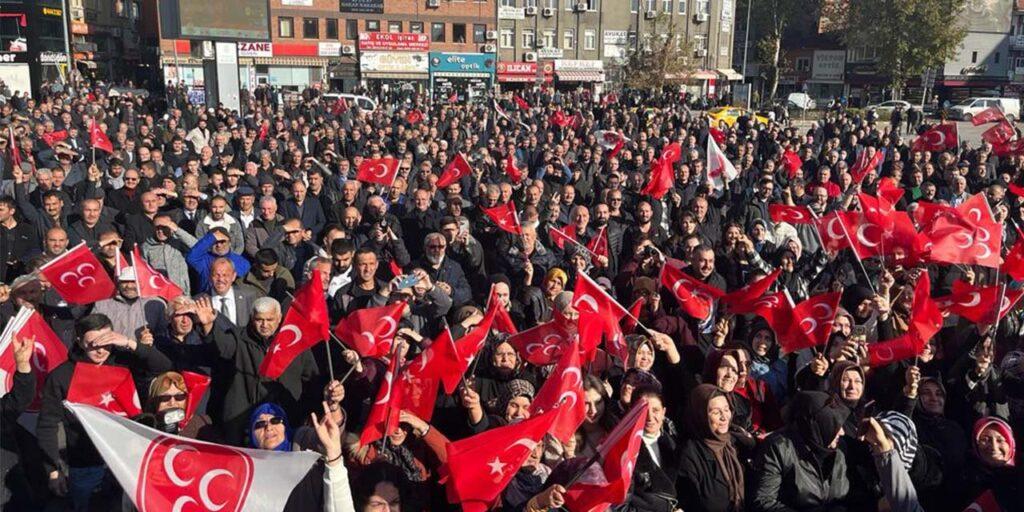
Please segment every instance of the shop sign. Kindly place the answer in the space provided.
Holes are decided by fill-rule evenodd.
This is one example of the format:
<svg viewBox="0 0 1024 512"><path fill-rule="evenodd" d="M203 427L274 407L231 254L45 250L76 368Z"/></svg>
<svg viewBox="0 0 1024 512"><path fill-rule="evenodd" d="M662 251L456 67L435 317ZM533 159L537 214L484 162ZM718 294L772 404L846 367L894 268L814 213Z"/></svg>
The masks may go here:
<svg viewBox="0 0 1024 512"><path fill-rule="evenodd" d="M313 7L313 0L281 0L281 6L294 6Z"/></svg>
<svg viewBox="0 0 1024 512"><path fill-rule="evenodd" d="M583 60L562 59L558 60L555 60L555 71L593 71L600 72L604 70L604 64L602 60Z"/></svg>
<svg viewBox="0 0 1024 512"><path fill-rule="evenodd" d="M63 11L60 8L44 7L41 10L42 14L48 16L60 17L63 15Z"/></svg>
<svg viewBox="0 0 1024 512"><path fill-rule="evenodd" d="M845 67L846 53L844 50L816 50L813 55L812 76L812 80L841 82L843 79L843 72Z"/></svg>
<svg viewBox="0 0 1024 512"><path fill-rule="evenodd" d="M365 51L391 50L392 51L408 51L425 52L429 50L430 42L429 34L396 32L398 33L380 32L361 32L359 35L359 49Z"/></svg>
<svg viewBox="0 0 1024 512"><path fill-rule="evenodd" d="M262 57L268 58L273 56L273 42L238 42L238 56L251 58Z"/></svg>
<svg viewBox="0 0 1024 512"><path fill-rule="evenodd" d="M360 71L365 72L421 73L428 73L429 69L428 62L428 54L424 53L404 53L382 52L365 52L360 55Z"/></svg>
<svg viewBox="0 0 1024 512"><path fill-rule="evenodd" d="M66 63L67 59L66 54L57 52L48 51L44 51L39 53L39 59L40 63L45 64L49 64Z"/></svg>
<svg viewBox="0 0 1024 512"><path fill-rule="evenodd" d="M355 13L383 14L384 10L384 0L340 0L340 12Z"/></svg>
<svg viewBox="0 0 1024 512"><path fill-rule="evenodd" d="M603 41L605 45L626 45L628 41L628 32L623 30L605 30L604 33Z"/></svg>
<svg viewBox="0 0 1024 512"><path fill-rule="evenodd" d="M432 72L437 73L493 74L495 69L495 60L490 54L468 53L452 53L432 52L430 55L430 67Z"/></svg>
<svg viewBox="0 0 1024 512"><path fill-rule="evenodd" d="M547 59L560 59L563 55L563 50L560 48L553 48L546 47L542 48L537 48L537 54L538 58Z"/></svg>
<svg viewBox="0 0 1024 512"><path fill-rule="evenodd" d="M318 56L327 57L333 57L340 56L342 46L340 42L318 42Z"/></svg>
<svg viewBox="0 0 1024 512"><path fill-rule="evenodd" d="M498 19L521 20L525 19L525 8L508 6L498 6Z"/></svg>
<svg viewBox="0 0 1024 512"><path fill-rule="evenodd" d="M524 74L535 75L537 72L537 63L533 62L503 61L499 61L497 64L497 73L502 74Z"/></svg>

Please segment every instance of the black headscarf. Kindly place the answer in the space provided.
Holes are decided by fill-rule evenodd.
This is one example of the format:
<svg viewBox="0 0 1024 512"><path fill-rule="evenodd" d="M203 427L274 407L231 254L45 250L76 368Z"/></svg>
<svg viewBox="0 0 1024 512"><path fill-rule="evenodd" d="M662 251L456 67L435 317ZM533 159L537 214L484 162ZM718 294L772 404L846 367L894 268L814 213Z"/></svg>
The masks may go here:
<svg viewBox="0 0 1024 512"><path fill-rule="evenodd" d="M834 397L827 393L818 391L804 391L795 395L789 407L790 419L790 424L794 424L800 437L820 462L835 451L829 447L844 424L850 413L849 409Z"/></svg>

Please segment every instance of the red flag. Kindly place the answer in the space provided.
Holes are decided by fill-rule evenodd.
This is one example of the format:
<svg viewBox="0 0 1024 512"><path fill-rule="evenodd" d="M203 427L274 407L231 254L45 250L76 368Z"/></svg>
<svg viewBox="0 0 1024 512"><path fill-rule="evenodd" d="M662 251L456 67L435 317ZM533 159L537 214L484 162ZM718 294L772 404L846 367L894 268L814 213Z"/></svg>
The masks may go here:
<svg viewBox="0 0 1024 512"><path fill-rule="evenodd" d="M468 176L472 173L472 168L461 152L460 152L449 162L436 184L438 188L444 188L462 179L463 177Z"/></svg>
<svg viewBox="0 0 1024 512"><path fill-rule="evenodd" d="M514 203L510 202L491 208L481 208L485 215L489 218L501 229L507 232L518 235L522 235L522 227L520 224Z"/></svg>
<svg viewBox="0 0 1024 512"><path fill-rule="evenodd" d="M776 333L785 333L789 328L792 322L793 306L786 290L767 295L748 303L737 303L730 305L730 312L737 314L755 314L764 318Z"/></svg>
<svg viewBox="0 0 1024 512"><path fill-rule="evenodd" d="M1019 185L1012 183L1007 184L1008 189L1011 193L1020 197L1024 197L1024 186Z"/></svg>
<svg viewBox="0 0 1024 512"><path fill-rule="evenodd" d="M983 288L968 284L962 281L955 281L953 286L951 295L934 300L940 309L960 316L972 322L982 324L993 323L1002 318L1008 313L1024 293L1024 290L1017 290L999 285L988 286Z"/></svg>
<svg viewBox="0 0 1024 512"><path fill-rule="evenodd" d="M400 358L397 353L392 353L387 370L382 379L376 395L376 399L369 413L360 437L360 444L365 446L393 432L399 423L399 416L403 399L403 387L397 381L401 365Z"/></svg>
<svg viewBox="0 0 1024 512"><path fill-rule="evenodd" d="M401 409L409 411L424 421L429 422L433 415L440 385L440 380L427 378L415 377L406 372L402 377L399 384L402 388L402 400Z"/></svg>
<svg viewBox="0 0 1024 512"><path fill-rule="evenodd" d="M320 271L316 269L305 284L297 290L277 333L271 343L259 367L260 375L272 379L278 379L295 358L316 344L329 338L330 334L330 320Z"/></svg>
<svg viewBox="0 0 1024 512"><path fill-rule="evenodd" d="M506 174L513 183L520 183L525 177L523 170L517 167L514 154L510 154L506 160L505 170Z"/></svg>
<svg viewBox="0 0 1024 512"><path fill-rule="evenodd" d="M746 304L751 303L762 297L775 282L781 273L781 269L776 269L771 273L758 280L732 292L723 295L720 299L722 303L732 306L738 304Z"/></svg>
<svg viewBox="0 0 1024 512"><path fill-rule="evenodd" d="M894 362L918 356L929 340L941 329L943 322L942 314L937 304L930 296L930 279L926 271L919 278L915 286L914 301L911 308L910 323L908 330L904 335L894 339L871 344L868 348L870 365L874 367L885 366Z"/></svg>
<svg viewBox="0 0 1024 512"><path fill-rule="evenodd" d="M793 308L793 321L788 332L784 334L777 333L783 353L791 353L803 349L822 345L826 343L832 330L834 317L838 308L842 292L831 292L810 297Z"/></svg>
<svg viewBox="0 0 1024 512"><path fill-rule="evenodd" d="M567 241L571 243L576 241L576 227L572 223L559 229L554 227L549 227L549 237L552 244L560 249L564 249Z"/></svg>
<svg viewBox="0 0 1024 512"><path fill-rule="evenodd" d="M136 281L140 297L159 297L169 302L180 296L185 292L175 283L167 279L163 274L152 267L142 256L138 246L135 246L132 252L132 267L135 269Z"/></svg>
<svg viewBox="0 0 1024 512"><path fill-rule="evenodd" d="M734 180L738 175L738 171L721 150L712 138L708 136L707 145L707 164L706 166L708 179L712 184L716 190L720 190L725 186L725 182Z"/></svg>
<svg viewBox="0 0 1024 512"><path fill-rule="evenodd" d="M721 130L714 127L709 127L708 130L710 136L714 139L717 144L724 144L727 137L725 133Z"/></svg>
<svg viewBox="0 0 1024 512"><path fill-rule="evenodd" d="M662 199L665 195L674 186L674 169L671 162L662 159L658 159L651 163L650 175L647 183L641 191L641 195L646 195L658 200Z"/></svg>
<svg viewBox="0 0 1024 512"><path fill-rule="evenodd" d="M577 274L577 279L574 291L572 305L579 313L578 325L581 348L584 352L588 363L596 354L595 350L600 343L603 336L612 345L621 343L623 335L619 322L627 313L624 307L620 304L586 274L581 272ZM620 347L613 347L613 351L620 351Z"/></svg>
<svg viewBox="0 0 1024 512"><path fill-rule="evenodd" d="M38 412L45 380L51 371L68 359L68 353L65 346L38 312L32 309L22 307L17 314L9 321L3 337L0 341L0 383L4 386L3 393L9 392L13 387L13 381L16 368L12 339L16 338L34 343L30 364L36 379L36 394L32 402L27 408L27 412Z"/></svg>
<svg viewBox="0 0 1024 512"><path fill-rule="evenodd" d="M958 133L955 122L940 124L918 136L914 141L912 147L913 151L927 151L936 152L950 150L955 150L959 144Z"/></svg>
<svg viewBox="0 0 1024 512"><path fill-rule="evenodd" d="M388 263L390 272L391 271L392 275L396 277L402 274L403 272L402 268L398 264L394 259L390 259Z"/></svg>
<svg viewBox="0 0 1024 512"><path fill-rule="evenodd" d="M568 127L572 122L571 117L561 110L557 110L552 114L550 118L550 122L556 126L563 128Z"/></svg>
<svg viewBox="0 0 1024 512"><path fill-rule="evenodd" d="M406 114L406 121L411 124L417 124L423 121L424 117L423 113L417 109L413 109Z"/></svg>
<svg viewBox="0 0 1024 512"><path fill-rule="evenodd" d="M1001 272L1012 277L1016 281L1024 281L1024 233L1018 231L1018 237L1016 242L1005 257L1005 260L1000 268Z"/></svg>
<svg viewBox="0 0 1024 512"><path fill-rule="evenodd" d="M532 107L527 101L517 94L513 94L513 101L515 102L519 109L524 110L528 110Z"/></svg>
<svg viewBox="0 0 1024 512"><path fill-rule="evenodd" d="M211 383L211 378L205 375L200 374L188 371L182 371L181 374L188 389L184 419L179 424L179 428L184 428L188 423L195 413L202 400L203 396Z"/></svg>
<svg viewBox="0 0 1024 512"><path fill-rule="evenodd" d="M797 171L802 168L803 162L799 155L796 153L787 149L783 154L783 163L789 177L791 179L795 177ZM716 138L716 142L720 144L724 142Z"/></svg>
<svg viewBox="0 0 1024 512"><path fill-rule="evenodd" d="M265 141L269 134L270 125L269 121L264 121L261 125L258 135L258 139L261 141Z"/></svg>
<svg viewBox="0 0 1024 512"><path fill-rule="evenodd" d="M814 221L825 249L828 252L834 253L844 248L851 246L851 238L849 235L850 228L858 223L860 213L854 212L840 211L836 210L822 217L818 218Z"/></svg>
<svg viewBox="0 0 1024 512"><path fill-rule="evenodd" d="M1002 508L999 504L992 490L990 488L977 497L963 512L1003 512Z"/></svg>
<svg viewBox="0 0 1024 512"><path fill-rule="evenodd" d="M602 227L596 236L589 241L586 246L593 256L603 256L607 258L610 254L607 236L605 227ZM600 266L596 260L596 257L593 265Z"/></svg>
<svg viewBox="0 0 1024 512"><path fill-rule="evenodd" d="M672 292L682 310L688 315L696 319L701 320L707 319L711 312L711 302L715 297L708 293L704 285L681 270L666 264L661 271L661 284ZM696 294L695 290L702 290Z"/></svg>
<svg viewBox="0 0 1024 512"><path fill-rule="evenodd" d="M876 149L874 153L870 158L868 156L869 150L866 146L860 153L850 171L854 183L860 184L871 170L875 169L882 161L884 155L881 150Z"/></svg>
<svg viewBox="0 0 1024 512"><path fill-rule="evenodd" d="M530 415L535 416L557 408L559 413L550 431L551 435L563 443L567 443L582 423L586 414L580 357L579 342L574 340L570 342L567 348L561 355L554 369L537 393L530 405Z"/></svg>
<svg viewBox="0 0 1024 512"><path fill-rule="evenodd" d="M42 134L41 137L48 146L52 147L58 142L65 140L68 136L67 130L61 130Z"/></svg>
<svg viewBox="0 0 1024 512"><path fill-rule="evenodd" d="M555 363L562 352L566 343L571 336L559 322L553 320L548 322L540 324L533 328L522 331L507 338L507 342L513 346L524 360L538 366L543 366Z"/></svg>
<svg viewBox="0 0 1024 512"><path fill-rule="evenodd" d="M91 304L115 295L115 285L97 258L88 248L84 241L75 247L42 266L39 271L64 300L73 304Z"/></svg>
<svg viewBox="0 0 1024 512"><path fill-rule="evenodd" d="M929 257L931 261L953 264L976 265L998 268L1001 262L1002 234L1001 226L993 222L982 221L973 226L961 219L952 219L948 217L938 217L925 234L932 244Z"/></svg>
<svg viewBox="0 0 1024 512"><path fill-rule="evenodd" d="M993 146L993 152L998 156L1003 157L1017 155L1024 155L1024 138L1018 138L1020 139L1013 140L1001 145L997 145Z"/></svg>
<svg viewBox="0 0 1024 512"><path fill-rule="evenodd" d="M972 117L971 121L974 126L979 126L979 125L991 122L1001 122L1006 120L1005 116L1001 109L997 106L992 106L978 113Z"/></svg>
<svg viewBox="0 0 1024 512"><path fill-rule="evenodd" d="M572 305L577 311L587 311L601 315L614 316L616 322L626 314L626 309L620 304L586 274L581 272L577 276Z"/></svg>
<svg viewBox="0 0 1024 512"><path fill-rule="evenodd" d="M417 378L441 379L445 381L447 394L453 392L465 371L462 360L459 355L449 329L445 328L423 351L411 360L407 368L407 374ZM451 381L455 382L449 386L447 383Z"/></svg>
<svg viewBox="0 0 1024 512"><path fill-rule="evenodd" d="M89 124L90 143L94 148L103 150L109 153L113 153L114 149L110 140L106 134L100 129L99 124L92 119Z"/></svg>
<svg viewBox="0 0 1024 512"><path fill-rule="evenodd" d="M67 394L67 401L95 406L117 415L131 417L135 416L142 412L141 406L133 378L129 370L124 367L86 363L76 363Z"/></svg>
<svg viewBox="0 0 1024 512"><path fill-rule="evenodd" d="M989 128L981 134L981 138L994 146L1006 144L1016 136L1016 132L1011 124L1008 121L1004 120Z"/></svg>
<svg viewBox="0 0 1024 512"><path fill-rule="evenodd" d="M366 159L361 162L357 171L356 179L363 182L380 184L390 186L394 181L397 176L400 164L399 160L392 157L385 157L377 159Z"/></svg>
<svg viewBox="0 0 1024 512"><path fill-rule="evenodd" d="M485 316L490 315L494 317L492 328L500 332L511 334L517 334L518 330L505 306L497 296L493 287L488 302L487 310Z"/></svg>
<svg viewBox="0 0 1024 512"><path fill-rule="evenodd" d="M617 132L609 130L599 130L594 133L598 143L605 151L606 158L613 158L619 153L629 139Z"/></svg>
<svg viewBox="0 0 1024 512"><path fill-rule="evenodd" d="M597 448L601 464L586 468L581 478L574 484L568 488L565 497L565 508L572 511L589 512L603 511L624 502L630 488L636 462L640 449L644 449L643 444L644 427L647 420L649 404L646 400L638 400L630 411L605 438Z"/></svg>
<svg viewBox="0 0 1024 512"><path fill-rule="evenodd" d="M808 207L802 206L790 206L782 204L769 204L769 213L773 222L786 222L792 224L812 224L814 218L812 213Z"/></svg>
<svg viewBox="0 0 1024 512"><path fill-rule="evenodd" d="M452 91L451 95L449 96L447 100L449 104L454 104L458 102L458 94L456 91Z"/></svg>
<svg viewBox="0 0 1024 512"><path fill-rule="evenodd" d="M8 148L11 154L11 159L12 167L20 167L22 160L20 152L21 151L14 136L13 128L9 126L9 139Z"/></svg>
<svg viewBox="0 0 1024 512"><path fill-rule="evenodd" d="M629 314L622 318L621 326L625 334L632 334L638 324L636 319L640 316L643 307L646 303L646 299L643 297L639 297L628 309Z"/></svg>
<svg viewBox="0 0 1024 512"><path fill-rule="evenodd" d="M344 343L363 357L369 357L380 358L390 353L393 340L398 329L398 325L407 304L403 301L384 306L360 309L350 314L335 326L334 332Z"/></svg>
<svg viewBox="0 0 1024 512"><path fill-rule="evenodd" d="M682 150L680 142L674 142L663 147L660 154L659 159L670 164L674 164L682 159Z"/></svg>
<svg viewBox="0 0 1024 512"><path fill-rule="evenodd" d="M557 419L560 411L551 411L514 424L497 428L454 442L449 442L446 447L447 461L442 465L440 472L446 485L448 499L451 504L461 504L462 510L469 512L484 512L501 493Z"/></svg>
<svg viewBox="0 0 1024 512"><path fill-rule="evenodd" d="M337 116L349 110L347 102L344 98L339 97L335 102L332 108L332 114Z"/></svg>
<svg viewBox="0 0 1024 512"><path fill-rule="evenodd" d="M456 353L460 359L461 369L460 375L466 370L483 347L489 335L496 314L496 310L490 310L485 313L483 320L455 342ZM454 391L455 383L450 381L450 389Z"/></svg>

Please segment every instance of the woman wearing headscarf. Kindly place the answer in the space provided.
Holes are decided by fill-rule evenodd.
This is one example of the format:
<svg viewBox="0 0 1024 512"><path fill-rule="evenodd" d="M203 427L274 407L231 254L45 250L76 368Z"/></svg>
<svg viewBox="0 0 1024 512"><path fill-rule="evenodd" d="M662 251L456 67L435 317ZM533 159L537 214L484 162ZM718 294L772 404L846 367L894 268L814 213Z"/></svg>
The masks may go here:
<svg viewBox="0 0 1024 512"><path fill-rule="evenodd" d="M493 428L507 425L530 417L529 407L535 395L535 388L531 382L521 379L515 379L510 381L504 386L498 399L498 407L493 414L486 414L480 402L480 395L470 388L463 387L461 391L462 405L466 408L469 426L472 433L477 434Z"/></svg>
<svg viewBox="0 0 1024 512"><path fill-rule="evenodd" d="M867 286L856 284L844 288L840 303L842 307L853 319L854 325L863 327L866 334L867 342L878 341L878 328L879 316L875 306L875 292Z"/></svg>
<svg viewBox="0 0 1024 512"><path fill-rule="evenodd" d="M1024 500L1024 474L1016 464L1016 444L1013 431L1007 422L997 417L989 416L977 420L973 425L971 437L973 450L963 475L963 495L958 510L968 505L984 493L991 492L1003 511L1018 510Z"/></svg>
<svg viewBox="0 0 1024 512"><path fill-rule="evenodd" d="M824 269L828 262L827 254L820 249L813 254L804 254L803 245L799 238L795 236L784 237L778 246L775 258L777 265L782 271L776 282L788 290L794 301L799 302L810 296L810 285Z"/></svg>
<svg viewBox="0 0 1024 512"><path fill-rule="evenodd" d="M691 392L687 406L686 421L689 437L683 446L677 484L677 491L682 507L689 512L695 511L718 512L739 512L744 510L744 473L730 431L732 412L728 399L722 390L711 384L701 384Z"/></svg>
<svg viewBox="0 0 1024 512"><path fill-rule="evenodd" d="M863 439L871 448L875 467L886 499L892 512L924 512L919 501L917 490L909 475L918 451L918 441L915 427L910 418L898 412L886 411L873 418L868 418Z"/></svg>
<svg viewBox="0 0 1024 512"><path fill-rule="evenodd" d="M785 399L787 392L787 362L780 357L780 349L776 341L776 337L774 332L764 319L758 317L750 326L746 345L749 349L750 359L749 375L751 379L767 387L768 391L777 402Z"/></svg>
<svg viewBox="0 0 1024 512"><path fill-rule="evenodd" d="M709 354L705 362L702 382L706 384L712 384L718 387L730 404L731 412L731 424L749 433L752 427L751 416L751 404L748 398L736 392L740 377L740 359L735 350L715 350Z"/></svg>
<svg viewBox="0 0 1024 512"><path fill-rule="evenodd" d="M760 446L753 462L754 481L751 488L754 494L746 498L752 512L765 512L783 510L807 511L850 506L851 483L847 475L846 457L841 441L842 427L850 413L849 409L829 394L817 391L804 391L795 395L789 405L787 426L769 436Z"/></svg>

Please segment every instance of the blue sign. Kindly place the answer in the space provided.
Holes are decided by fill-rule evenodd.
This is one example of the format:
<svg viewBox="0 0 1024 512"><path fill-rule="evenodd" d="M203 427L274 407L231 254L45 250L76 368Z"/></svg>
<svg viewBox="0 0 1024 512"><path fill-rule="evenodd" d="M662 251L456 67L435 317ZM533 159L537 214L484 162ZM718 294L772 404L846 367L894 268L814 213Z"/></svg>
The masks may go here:
<svg viewBox="0 0 1024 512"><path fill-rule="evenodd" d="M431 74L443 74L447 75L460 74L480 76L487 75L494 75L496 66L496 54L429 52Z"/></svg>

